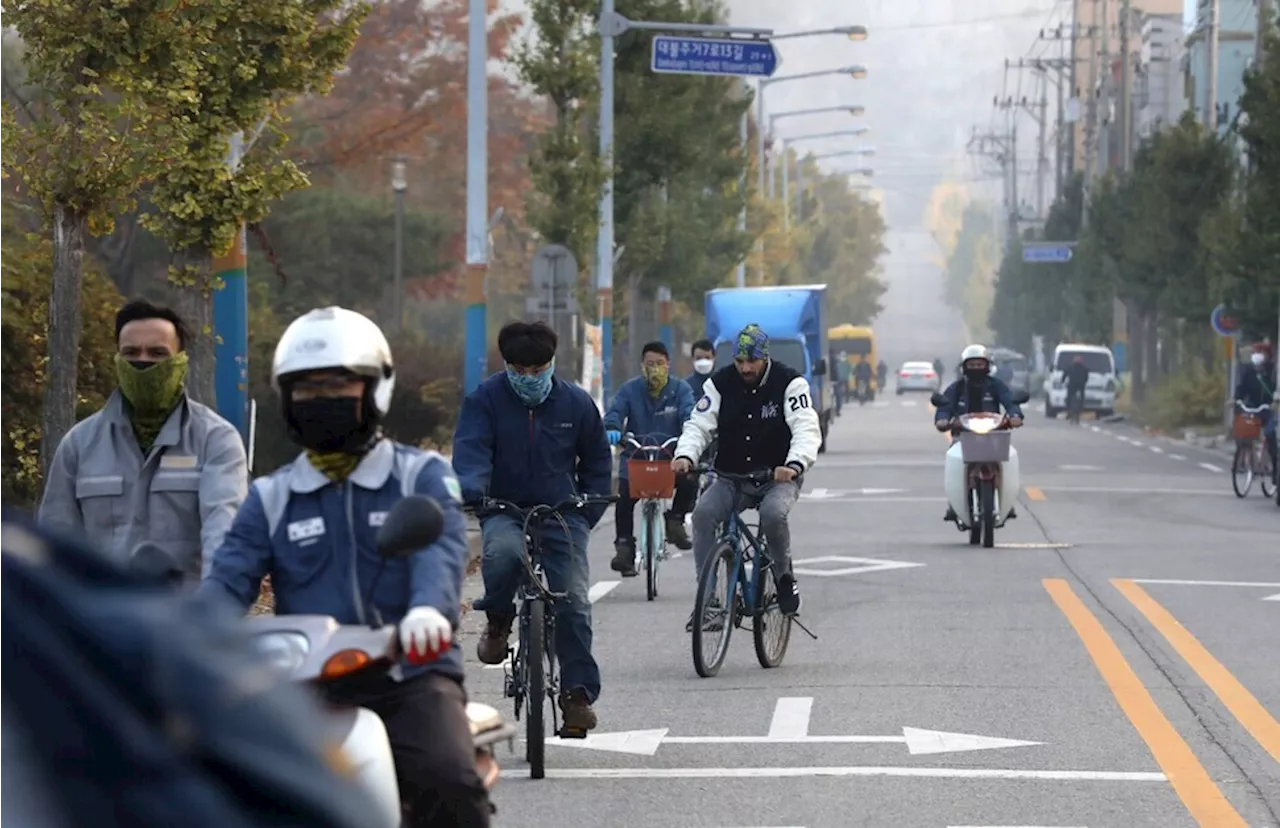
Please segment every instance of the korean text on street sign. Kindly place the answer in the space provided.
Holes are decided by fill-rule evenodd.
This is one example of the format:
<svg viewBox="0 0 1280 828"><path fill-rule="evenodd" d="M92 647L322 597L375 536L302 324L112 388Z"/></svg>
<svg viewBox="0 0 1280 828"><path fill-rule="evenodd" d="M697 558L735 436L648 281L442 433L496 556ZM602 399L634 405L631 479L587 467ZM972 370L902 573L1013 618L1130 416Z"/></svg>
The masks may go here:
<svg viewBox="0 0 1280 828"><path fill-rule="evenodd" d="M757 40L719 39L660 35L653 38L651 70L656 73L766 77L770 76L777 70L778 56L771 42Z"/></svg>
<svg viewBox="0 0 1280 828"><path fill-rule="evenodd" d="M1061 243L1046 242L1024 244L1022 251L1022 260L1026 263L1066 263L1072 259L1072 243Z"/></svg>

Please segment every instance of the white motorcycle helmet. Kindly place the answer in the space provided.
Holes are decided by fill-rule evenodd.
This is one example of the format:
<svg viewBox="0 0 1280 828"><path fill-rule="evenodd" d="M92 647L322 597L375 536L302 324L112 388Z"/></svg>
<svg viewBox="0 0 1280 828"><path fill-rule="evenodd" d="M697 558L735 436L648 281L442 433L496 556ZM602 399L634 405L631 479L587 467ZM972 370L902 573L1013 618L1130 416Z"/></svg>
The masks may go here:
<svg viewBox="0 0 1280 828"><path fill-rule="evenodd" d="M962 351L960 362L960 371L964 372L966 363L971 360L981 359L987 363L987 370L989 374L993 372L995 367L990 357L989 351L985 346L978 344L971 344Z"/></svg>
<svg viewBox="0 0 1280 828"><path fill-rule="evenodd" d="M291 323L280 339L273 358L272 383L280 396L285 418L294 436L298 436L292 409L290 386L293 380L313 371L343 369L366 379L362 410L361 434L352 436L354 441L367 443L376 435L378 423L389 412L395 380L392 356L388 341L379 327L367 317L349 309L332 306L312 310Z"/></svg>

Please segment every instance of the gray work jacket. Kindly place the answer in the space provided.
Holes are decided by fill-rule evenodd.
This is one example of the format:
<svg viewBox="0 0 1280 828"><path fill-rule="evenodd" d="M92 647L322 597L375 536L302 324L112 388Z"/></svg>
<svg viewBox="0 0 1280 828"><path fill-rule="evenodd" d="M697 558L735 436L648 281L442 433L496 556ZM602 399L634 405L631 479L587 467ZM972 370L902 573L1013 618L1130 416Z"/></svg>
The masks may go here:
<svg viewBox="0 0 1280 828"><path fill-rule="evenodd" d="M185 398L166 421L145 458L142 454L120 392L115 391L103 409L75 425L58 446L45 485L38 518L43 525L82 535L94 546L123 564L141 542L153 542L172 555L194 583L208 568L248 490L246 453L240 435L229 422L207 406Z"/></svg>

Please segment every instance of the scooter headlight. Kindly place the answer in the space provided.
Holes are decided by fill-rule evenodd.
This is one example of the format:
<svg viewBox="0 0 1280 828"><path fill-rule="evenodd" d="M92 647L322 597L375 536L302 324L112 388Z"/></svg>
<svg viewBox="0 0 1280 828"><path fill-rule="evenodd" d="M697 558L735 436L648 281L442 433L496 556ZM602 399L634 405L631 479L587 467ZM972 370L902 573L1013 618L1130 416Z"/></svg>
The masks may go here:
<svg viewBox="0 0 1280 828"><path fill-rule="evenodd" d="M302 633L286 631L274 631L254 636L253 641L254 649L266 659L268 663L284 677L289 677L303 666L309 653L310 646L309 639Z"/></svg>
<svg viewBox="0 0 1280 828"><path fill-rule="evenodd" d="M976 434L985 434L994 430L999 423L998 420L991 418L972 418L966 424L967 428L972 432Z"/></svg>

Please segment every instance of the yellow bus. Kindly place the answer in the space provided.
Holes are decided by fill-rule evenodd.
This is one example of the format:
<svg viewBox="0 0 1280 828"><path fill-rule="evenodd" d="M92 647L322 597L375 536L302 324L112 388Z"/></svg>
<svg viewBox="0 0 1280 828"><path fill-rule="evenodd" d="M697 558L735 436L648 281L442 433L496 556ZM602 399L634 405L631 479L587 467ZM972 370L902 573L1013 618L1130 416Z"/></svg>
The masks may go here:
<svg viewBox="0 0 1280 828"><path fill-rule="evenodd" d="M874 333L870 327L843 324L829 329L828 334L829 349L835 354L846 353L848 361L852 367L864 356L872 369L871 389L878 392L875 370L878 363Z"/></svg>

